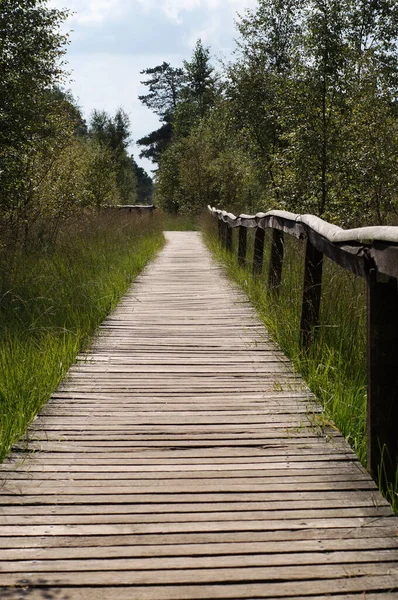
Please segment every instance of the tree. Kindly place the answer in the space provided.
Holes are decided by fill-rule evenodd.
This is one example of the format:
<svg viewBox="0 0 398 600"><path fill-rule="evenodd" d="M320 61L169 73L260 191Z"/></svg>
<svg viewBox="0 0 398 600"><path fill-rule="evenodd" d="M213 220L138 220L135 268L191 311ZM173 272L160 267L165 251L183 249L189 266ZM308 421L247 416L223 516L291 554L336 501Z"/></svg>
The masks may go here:
<svg viewBox="0 0 398 600"><path fill-rule="evenodd" d="M120 203L120 192L118 186L113 154L108 147L94 140L87 140L85 149L87 156L86 187L88 191L90 204L94 205L97 210L110 205Z"/></svg>
<svg viewBox="0 0 398 600"><path fill-rule="evenodd" d="M160 128L137 140L137 144L144 148L140 152L140 158L146 158L150 160L154 163L159 164L162 154L171 142L173 135L173 128L172 123L169 121L163 124Z"/></svg>
<svg viewBox="0 0 398 600"><path fill-rule="evenodd" d="M238 25L240 36L236 62L227 68L220 93L209 59L209 51L198 41L191 60L184 62L185 81L175 111L171 142L161 157L157 194L161 203L173 210L197 210L213 198L228 204L225 208L238 207L240 198L249 205L253 202L261 209L282 208L298 212L310 212L346 226L394 222L398 213L398 106L396 92L398 85L398 3L393 0L259 0L257 8L246 12Z"/></svg>
<svg viewBox="0 0 398 600"><path fill-rule="evenodd" d="M65 121L54 106L53 98L48 92L56 84L60 83L64 76L61 62L68 40L67 36L60 33L59 26L67 16L69 12L46 8L45 0L3 0L0 4L0 184L1 194L0 205L2 221L2 227L18 228L21 210L25 218L31 192L31 182L29 178L29 170L41 145L54 134L62 120L60 131L64 131Z"/></svg>
<svg viewBox="0 0 398 600"><path fill-rule="evenodd" d="M349 150L348 140L359 148L367 147L369 139L361 138L367 129L357 124L368 119L381 125L379 107L383 104L387 113L393 111L397 78L397 3L392 0L378 0L374 2L351 0L260 0L256 11L248 11L238 26L241 35L238 62L230 67L226 94L234 104L239 127L247 132L252 154L269 195L267 207L279 207L301 212L305 211L346 223L347 215L362 213L356 206L354 211L342 205L354 202L343 191L361 187L367 170L357 162L356 167L346 154ZM392 171L384 170L384 176L394 181ZM390 154L386 146L379 156ZM369 73L375 85L368 86ZM375 104L365 100L370 94ZM359 118L358 109L367 111ZM380 193L374 188L373 199ZM361 201L355 193L356 203Z"/></svg>
<svg viewBox="0 0 398 600"><path fill-rule="evenodd" d="M130 158L133 168L135 172L137 183L137 202L140 204L152 204L153 195L154 191L154 184L152 179L143 168L138 165L135 160L133 155L131 155Z"/></svg>
<svg viewBox="0 0 398 600"><path fill-rule="evenodd" d="M149 93L138 97L141 102L156 114L163 120L167 119L169 116L173 114L176 108L183 83L184 73L183 69L171 67L169 63L163 62L162 64L151 68L145 69L140 73L150 76L149 79L141 82L144 85L148 87Z"/></svg>
<svg viewBox="0 0 398 600"><path fill-rule="evenodd" d="M190 61L184 61L184 85L180 94L180 98L175 115L174 124L174 129L177 134L182 135L188 135L192 127L200 121L214 104L217 96L216 79L214 68L210 63L210 49L203 46L201 40L198 38Z"/></svg>
<svg viewBox="0 0 398 600"><path fill-rule="evenodd" d="M202 45L201 40L197 40L191 61L184 61L184 68L174 68L165 62L153 68L145 69L142 73L150 76L148 80L141 82L149 88L149 94L139 96L140 100L156 114L160 117L162 123L161 127L138 140L138 144L143 147L139 157L149 158L155 163L160 163L162 155L172 142L174 134L181 135L188 135L190 130L206 113L214 103L217 94L216 89L216 79L213 68L210 63L210 50Z"/></svg>
<svg viewBox="0 0 398 600"><path fill-rule="evenodd" d="M380 134L384 130L380 117L380 107L394 102L398 71L398 55L395 41L398 34L397 3L381 0L370 2L351 0L306 0L306 24L304 28L302 60L299 74L300 83L295 82L296 90L302 88L296 114L296 124L292 129L291 141L300 160L295 161L298 180L303 182L303 174L307 179L303 196L304 203L314 212L325 218L338 218L340 222L347 223L347 215L373 213L373 217L380 221L376 210L365 209L365 203L356 194L349 198L343 191L353 187L361 188L365 178L369 186L368 169L358 161L355 170L348 171L341 167L351 161L345 157L349 149L348 140L356 139L355 145L359 148L368 146L369 131L357 125L365 118L378 123ZM379 198L379 191L373 188L373 199ZM360 116L357 108L366 110L366 115ZM364 97L373 98L372 102L362 101ZM388 171L384 169L384 177L389 179ZM369 73L374 85L369 85ZM389 149L387 145L384 150L389 155ZM387 139L382 134L379 139ZM343 207L342 197L347 207ZM304 122L305 136L302 132Z"/></svg>
<svg viewBox="0 0 398 600"><path fill-rule="evenodd" d="M302 19L302 0L260 0L255 11L247 10L245 15L237 25L240 35L237 52L238 60L228 68L225 94L230 101L237 130L244 132L260 182L267 195L266 207L283 204L281 185L276 157L286 147L284 136L286 125L285 120L291 109L289 81L291 81L293 68L298 53L300 30L299 23Z"/></svg>
<svg viewBox="0 0 398 600"><path fill-rule="evenodd" d="M48 92L52 99L61 104L64 111L74 128L74 133L78 136L83 138L87 136L88 132L87 124L84 118L81 110L70 91L66 91L58 86L55 86Z"/></svg>
<svg viewBox="0 0 398 600"><path fill-rule="evenodd" d="M116 112L113 118L107 113L103 111L94 110L91 116L89 131L90 137L100 143L109 147L116 157L118 157L124 154L130 142L130 121L126 112L120 107Z"/></svg>
<svg viewBox="0 0 398 600"><path fill-rule="evenodd" d="M160 117L162 123L161 127L138 140L137 144L144 147L139 156L150 159L155 163L159 163L162 152L166 149L170 142L172 137L174 115L179 99L183 83L184 71L180 68L172 68L169 63L163 62L162 64L154 67L143 70L141 74L149 75L149 79L141 82L143 85L147 86L149 90L148 94L139 96L139 100L156 114Z"/></svg>
<svg viewBox="0 0 398 600"><path fill-rule="evenodd" d="M135 171L126 150L130 141L130 121L128 115L123 109L119 108L116 112L113 118L104 111L93 110L89 128L89 135L92 140L110 151L113 159L120 199L122 204L134 204L136 200L137 189L137 183Z"/></svg>
<svg viewBox="0 0 398 600"><path fill-rule="evenodd" d="M290 114L291 118L287 117L290 149L286 156L292 156L291 167L295 172L296 184L301 193L298 199L307 210L325 218L332 208L333 198L333 184L341 142L341 122L344 117L345 109L344 90L347 52L344 38L347 16L344 10L345 0L307 0L300 56L295 62L290 96L294 101L294 107ZM294 150L294 158L290 150Z"/></svg>
<svg viewBox="0 0 398 600"><path fill-rule="evenodd" d="M41 127L45 118L46 100L43 92L64 78L59 63L60 59L65 52L68 37L59 33L59 27L69 12L46 8L44 0L2 0L0 7L0 114L1 121L0 138L2 146L14 145L31 137L31 127Z"/></svg>

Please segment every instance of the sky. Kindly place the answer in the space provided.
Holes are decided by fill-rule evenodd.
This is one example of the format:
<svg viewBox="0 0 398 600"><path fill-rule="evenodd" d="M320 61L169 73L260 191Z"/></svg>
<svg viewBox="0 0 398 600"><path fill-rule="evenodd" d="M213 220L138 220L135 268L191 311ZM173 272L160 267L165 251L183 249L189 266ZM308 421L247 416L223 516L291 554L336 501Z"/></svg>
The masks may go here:
<svg viewBox="0 0 398 600"><path fill-rule="evenodd" d="M70 43L66 56L67 68L71 73L71 80L66 86L73 94L87 119L93 109L104 110L113 115L122 106L130 117L132 138L137 140L157 128L159 124L157 117L138 100L138 96L146 93L148 89L139 82L146 77L140 73L143 69L156 66L164 61L169 62L174 67L182 66L182 61L190 59L197 39L201 38L204 45L210 46L213 66L217 66L217 60L229 60L235 47L237 13L244 14L245 8L254 8L257 0L48 0L48 7L65 8L74 12L64 25L64 30L70 32ZM134 142L130 149L139 164L149 172L155 167L147 159L139 159L140 148Z"/></svg>

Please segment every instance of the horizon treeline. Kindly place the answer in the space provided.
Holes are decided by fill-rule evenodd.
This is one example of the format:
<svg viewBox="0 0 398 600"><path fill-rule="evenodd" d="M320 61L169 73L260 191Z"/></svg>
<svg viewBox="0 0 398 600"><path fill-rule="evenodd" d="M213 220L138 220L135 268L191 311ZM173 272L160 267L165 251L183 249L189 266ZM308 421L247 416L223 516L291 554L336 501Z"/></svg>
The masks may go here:
<svg viewBox="0 0 398 600"><path fill-rule="evenodd" d="M108 205L152 201L152 180L127 152L130 136L130 122L127 114L121 108L112 116L102 111L94 111L88 126L72 95L62 89L68 77L63 60L69 40L67 34L61 33L60 27L68 15L68 11L48 8L45 0L2 0L0 8L0 248L9 252L16 248L53 247L63 223L84 211L99 209Z"/></svg>
<svg viewBox="0 0 398 600"><path fill-rule="evenodd" d="M162 127L137 142L143 147L141 155L157 163L156 202L166 210L176 213L198 213L210 204L237 211L280 209L311 213L346 227L370 224L396 224L398 215L398 3L393 0L260 0L255 10L247 10L237 21L238 40L233 60L216 70L211 63L210 49L198 40L192 56L181 68L166 63L144 70L148 94L140 97L141 101L159 116Z"/></svg>

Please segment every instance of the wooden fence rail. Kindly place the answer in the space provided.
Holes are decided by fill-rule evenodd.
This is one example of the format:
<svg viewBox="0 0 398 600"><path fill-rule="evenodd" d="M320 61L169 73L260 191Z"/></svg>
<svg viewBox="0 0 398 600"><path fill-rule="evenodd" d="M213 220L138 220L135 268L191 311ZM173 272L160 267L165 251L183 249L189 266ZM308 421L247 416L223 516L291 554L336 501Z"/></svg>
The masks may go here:
<svg viewBox="0 0 398 600"><path fill-rule="evenodd" d="M268 285L276 299L282 275L285 232L305 242L304 280L300 332L300 338L303 349L308 350L314 330L319 324L323 259L324 255L341 266L367 281L367 370L368 374L367 407L368 467L375 478L379 477L381 468L388 482L394 482L398 460L398 227L368 227L346 230L326 222L312 215L298 215L283 211L277 211L237 216L208 206L210 213L218 219L219 237L227 249L232 250L232 233L235 228L239 229L238 260L240 265L246 264L247 241L247 229L255 228L253 263L253 275L258 277L263 268L265 229L272 228L272 238L268 277Z"/></svg>
<svg viewBox="0 0 398 600"><path fill-rule="evenodd" d="M110 205L106 209L117 210L124 212L143 214L147 213L151 215L157 207L153 205L143 205Z"/></svg>

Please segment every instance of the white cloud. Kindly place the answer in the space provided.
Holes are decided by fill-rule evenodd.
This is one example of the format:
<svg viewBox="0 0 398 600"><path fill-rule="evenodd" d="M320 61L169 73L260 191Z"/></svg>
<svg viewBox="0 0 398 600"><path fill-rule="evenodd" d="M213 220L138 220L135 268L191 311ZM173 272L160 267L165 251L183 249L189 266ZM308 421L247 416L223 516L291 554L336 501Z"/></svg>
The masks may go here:
<svg viewBox="0 0 398 600"><path fill-rule="evenodd" d="M202 0L137 0L140 5L147 11L161 11L168 19L182 25L183 21L180 14L184 11L188 12L200 7L202 4Z"/></svg>
<svg viewBox="0 0 398 600"><path fill-rule="evenodd" d="M230 13L232 8L233 11L242 11L246 8L252 8L257 4L257 0L136 0L147 10L162 10L165 15L171 20L183 25L183 12L188 13L195 9L201 9L205 12L212 12L222 8L224 14Z"/></svg>
<svg viewBox="0 0 398 600"><path fill-rule="evenodd" d="M69 20L69 25L74 26L78 25L89 26L94 26L105 23L115 23L123 18L130 18L135 15L134 9L140 9L148 14L153 13L162 14L170 21L181 26L185 25L185 21L193 11L197 11L200 15L209 17L207 22L211 23L212 18L224 18L224 22L233 19L237 12L244 12L244 8L252 8L257 4L257 0L48 0L49 6L69 9L74 13Z"/></svg>
<svg viewBox="0 0 398 600"><path fill-rule="evenodd" d="M123 15L129 4L122 0L50 0L49 5L58 8L66 8L70 10L74 13L70 19L70 23L94 25L110 20L116 21Z"/></svg>

